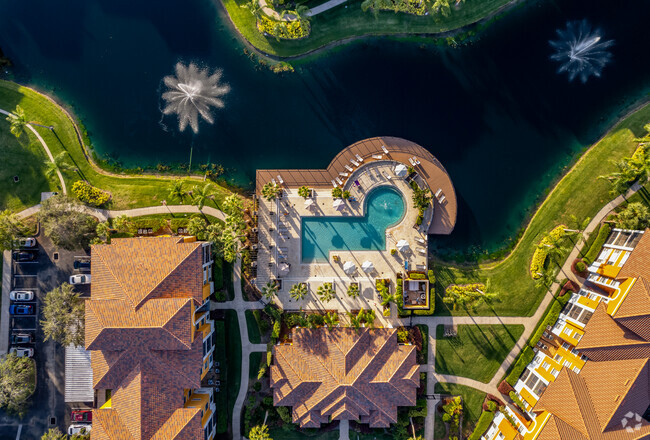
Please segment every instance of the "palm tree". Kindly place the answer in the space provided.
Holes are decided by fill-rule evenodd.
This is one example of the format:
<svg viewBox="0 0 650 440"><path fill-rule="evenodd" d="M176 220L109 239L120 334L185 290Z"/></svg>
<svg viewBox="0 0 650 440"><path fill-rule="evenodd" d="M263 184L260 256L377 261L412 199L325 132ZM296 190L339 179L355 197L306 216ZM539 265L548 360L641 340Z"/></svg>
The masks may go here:
<svg viewBox="0 0 650 440"><path fill-rule="evenodd" d="M305 199L309 198L311 191L307 186L301 186L298 190L298 194Z"/></svg>
<svg viewBox="0 0 650 440"><path fill-rule="evenodd" d="M293 285L289 292L291 297L296 300L300 300L302 299L307 295L308 291L307 287L305 283L299 283Z"/></svg>
<svg viewBox="0 0 650 440"><path fill-rule="evenodd" d="M327 282L317 288L317 292L318 296L319 296L321 301L324 302L328 302L335 298L335 293L333 289L332 283Z"/></svg>
<svg viewBox="0 0 650 440"><path fill-rule="evenodd" d="M324 322L327 327L330 328L336 327L339 323L339 318L337 313L335 312L327 312L324 317Z"/></svg>
<svg viewBox="0 0 650 440"><path fill-rule="evenodd" d="M298 4L295 9L288 12L295 16L297 20L301 20L310 10L307 6L303 4Z"/></svg>
<svg viewBox="0 0 650 440"><path fill-rule="evenodd" d="M71 165L65 161L67 154L66 152L62 152L55 156L53 161L48 160L44 161L45 167L45 173L46 177L50 178L54 176L58 172L63 173L72 169Z"/></svg>
<svg viewBox="0 0 650 440"><path fill-rule="evenodd" d="M212 189L212 184L207 184L202 187L194 186L193 191L193 204L197 205L200 212L208 200L213 200L215 195L214 191Z"/></svg>
<svg viewBox="0 0 650 440"><path fill-rule="evenodd" d="M355 315L349 312L347 312L350 320L350 327L355 328L353 329L358 330L361 326L361 318L357 315ZM360 311L360 315L361 313L363 311Z"/></svg>
<svg viewBox="0 0 650 440"><path fill-rule="evenodd" d="M14 115L7 116L6 120L10 123L10 131L16 138L20 138L25 135L27 130L26 128L29 122L27 121L24 110L18 105L17 105L14 111Z"/></svg>
<svg viewBox="0 0 650 440"><path fill-rule="evenodd" d="M353 283L348 287L347 294L352 298L356 298L359 296L360 292L359 286L358 283Z"/></svg>
<svg viewBox="0 0 650 440"><path fill-rule="evenodd" d="M126 215L124 214L114 218L112 223L114 228L119 232L128 232L130 222L130 218Z"/></svg>
<svg viewBox="0 0 650 440"><path fill-rule="evenodd" d="M277 184L269 182L268 182L263 186L262 191L262 196L269 202L275 199L279 193L280 189Z"/></svg>
<svg viewBox="0 0 650 440"><path fill-rule="evenodd" d="M249 440L272 440L270 436L268 431L268 427L264 424L262 425L255 426L250 430L249 435Z"/></svg>
<svg viewBox="0 0 650 440"><path fill-rule="evenodd" d="M188 192L185 189L184 184L185 186L185 181L181 180L182 179L177 179L171 183L169 191L169 197L173 200L177 199L181 203L183 203L185 198L188 196Z"/></svg>
<svg viewBox="0 0 650 440"><path fill-rule="evenodd" d="M267 282L267 283L262 289L262 293L266 299L271 299L276 295L279 288L278 284L273 280L271 280Z"/></svg>
<svg viewBox="0 0 650 440"><path fill-rule="evenodd" d="M483 302L489 302L497 296L496 293L488 292L486 287L480 284L479 284L461 286L457 285L451 285L446 289L443 301L446 304L452 305L453 309L456 310L457 306L461 306L467 309L468 308L475 309Z"/></svg>
<svg viewBox="0 0 650 440"><path fill-rule="evenodd" d="M552 260L559 264L559 260L563 254L563 247L565 236L557 236L553 234L553 230L545 235L543 239L539 242L538 248L545 248L548 256Z"/></svg>
<svg viewBox="0 0 650 440"><path fill-rule="evenodd" d="M374 322L376 318L376 316L374 310L362 310L358 313L361 315L362 313L361 319L363 319L369 328L370 327L374 327Z"/></svg>
<svg viewBox="0 0 650 440"><path fill-rule="evenodd" d="M536 274L540 277L535 280L535 286L538 288L548 288L556 281L556 277L553 271L549 269L543 270Z"/></svg>
<svg viewBox="0 0 650 440"><path fill-rule="evenodd" d="M564 228L565 232L577 233L581 233L587 227L591 220L591 217L586 217L581 223L578 219L576 215L572 214L569 217L570 228Z"/></svg>

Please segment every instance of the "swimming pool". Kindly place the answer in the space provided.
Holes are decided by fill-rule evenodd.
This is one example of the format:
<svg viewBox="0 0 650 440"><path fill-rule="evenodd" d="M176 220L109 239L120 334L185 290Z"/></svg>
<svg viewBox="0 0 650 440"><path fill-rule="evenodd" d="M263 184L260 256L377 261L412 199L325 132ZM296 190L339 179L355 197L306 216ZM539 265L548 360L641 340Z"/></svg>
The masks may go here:
<svg viewBox="0 0 650 440"><path fill-rule="evenodd" d="M382 186L372 190L365 198L364 216L310 217L302 217L302 247L301 254L303 262L321 262L328 261L330 251L342 250L346 251L363 250L386 250L385 233L386 228L397 224L403 217L405 210L405 203L401 194L392 187Z"/></svg>

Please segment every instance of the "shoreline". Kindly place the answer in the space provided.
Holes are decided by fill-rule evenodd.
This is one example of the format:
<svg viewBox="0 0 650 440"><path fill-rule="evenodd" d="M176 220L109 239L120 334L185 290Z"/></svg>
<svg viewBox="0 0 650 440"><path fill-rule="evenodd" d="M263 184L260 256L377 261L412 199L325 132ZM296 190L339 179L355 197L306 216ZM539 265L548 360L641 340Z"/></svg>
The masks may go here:
<svg viewBox="0 0 650 440"><path fill-rule="evenodd" d="M513 0L501 6L487 15L477 20L454 29L441 32L415 32L411 33L407 32L388 33L376 32L352 36L328 42L317 47L296 55L286 56L280 56L271 54L259 48L252 43L242 34L237 26L234 22L222 0L213 0L212 4L216 5L219 12L227 17L226 25L235 33L237 40L259 57L275 62L288 61L296 61L303 60L334 48L343 46L353 42L367 38L378 38L383 37L401 39L413 37L424 38L440 38L451 37L462 34L490 21L497 19L500 14L508 12L515 7L525 3L528 0Z"/></svg>
<svg viewBox="0 0 650 440"><path fill-rule="evenodd" d="M521 228L517 232L515 246L510 250L506 252L508 254L497 260L490 260L473 262L469 261L458 263L433 256L433 261L448 267L452 267L458 269L471 269L475 268L484 269L492 269L508 260L520 246L524 238L532 223L541 211L544 206L555 192L560 184L584 161L586 156L623 121L650 103L650 96L645 95L636 102L624 109L622 114L614 120L601 136L577 157L573 160L569 167L555 179L551 183L548 188L552 188L545 197L533 205L530 213ZM497 250L493 252L498 252L501 250Z"/></svg>

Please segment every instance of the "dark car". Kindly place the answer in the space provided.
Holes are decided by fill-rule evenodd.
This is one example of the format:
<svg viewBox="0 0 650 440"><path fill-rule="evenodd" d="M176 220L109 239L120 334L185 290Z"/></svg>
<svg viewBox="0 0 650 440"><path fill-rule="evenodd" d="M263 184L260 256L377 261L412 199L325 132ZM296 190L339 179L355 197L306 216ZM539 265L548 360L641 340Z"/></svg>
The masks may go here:
<svg viewBox="0 0 650 440"><path fill-rule="evenodd" d="M23 344L32 343L33 341L33 334L29 333L15 333L11 335L11 344Z"/></svg>
<svg viewBox="0 0 650 440"><path fill-rule="evenodd" d="M11 305L9 309L11 315L28 315L33 314L34 308L32 305Z"/></svg>
<svg viewBox="0 0 650 440"><path fill-rule="evenodd" d="M22 262L27 262L36 260L37 254L33 252L32 252L17 251L13 253L13 257L15 261Z"/></svg>
<svg viewBox="0 0 650 440"><path fill-rule="evenodd" d="M91 268L91 261L89 260L75 260L73 264L74 269L79 270L90 270Z"/></svg>
<svg viewBox="0 0 650 440"><path fill-rule="evenodd" d="M76 410L71 412L71 421L74 422L91 422L92 420L92 411L88 410Z"/></svg>

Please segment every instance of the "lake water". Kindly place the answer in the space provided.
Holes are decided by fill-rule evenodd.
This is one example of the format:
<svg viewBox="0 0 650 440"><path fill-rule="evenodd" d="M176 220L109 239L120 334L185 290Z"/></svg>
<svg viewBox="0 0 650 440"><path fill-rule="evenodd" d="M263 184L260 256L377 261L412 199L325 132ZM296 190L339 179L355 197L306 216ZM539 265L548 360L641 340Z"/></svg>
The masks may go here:
<svg viewBox="0 0 650 440"><path fill-rule="evenodd" d="M592 0L532 1L512 11L481 34L481 39L466 47L452 48L380 38L362 40L321 56L297 63L297 73L282 76L258 69L243 53L243 48L211 0L170 1L70 0L63 6L42 0L26 2L0 0L0 46L15 65L10 77L47 91L68 104L87 126L97 151L117 157L126 165L188 160L190 145L194 144L193 163L218 162L231 169L229 179L250 186L256 167L325 167L340 149L362 138L379 135L397 135L420 143L440 159L452 176L459 199L458 226L451 236L432 240L446 250L497 249L508 241L522 225L531 207L553 180L583 147L593 142L624 110L650 91L647 20L650 15L650 2ZM231 89L225 110L219 111L215 125L201 124L199 135L178 132L173 117L160 117L162 77L173 73L174 64L180 60L221 68ZM602 28L605 39L614 39L613 59L601 76L584 84L557 73L548 41L570 20L585 19Z"/></svg>

